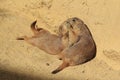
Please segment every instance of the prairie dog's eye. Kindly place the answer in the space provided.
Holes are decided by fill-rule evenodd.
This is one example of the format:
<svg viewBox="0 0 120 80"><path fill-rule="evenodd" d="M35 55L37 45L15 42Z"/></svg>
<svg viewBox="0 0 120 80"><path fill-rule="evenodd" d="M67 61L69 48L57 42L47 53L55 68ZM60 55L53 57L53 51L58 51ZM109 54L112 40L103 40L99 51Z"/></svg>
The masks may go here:
<svg viewBox="0 0 120 80"><path fill-rule="evenodd" d="M75 22L77 20L74 19L71 21Z"/></svg>

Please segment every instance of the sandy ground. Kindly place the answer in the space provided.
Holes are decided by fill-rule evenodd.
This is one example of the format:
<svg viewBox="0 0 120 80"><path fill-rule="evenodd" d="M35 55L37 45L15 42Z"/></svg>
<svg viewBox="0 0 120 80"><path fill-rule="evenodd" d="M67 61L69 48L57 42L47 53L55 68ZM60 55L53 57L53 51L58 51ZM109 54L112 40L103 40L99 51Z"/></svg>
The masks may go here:
<svg viewBox="0 0 120 80"><path fill-rule="evenodd" d="M120 80L120 48L119 43L120 45L120 36L119 38L120 32L120 1L118 0L0 0L0 80ZM82 19L89 27L92 33L94 38L97 45L97 55L95 59L89 62L82 65L67 68L55 75L51 74L51 71L58 67L61 63L62 62L57 59L57 56L50 55L42 51L37 48L30 45L23 41L19 41L15 40L17 38L15 37L26 35L31 36L32 34L30 27L31 22L32 22L37 19L38 23L37 24L41 27L43 27L50 30L51 32L56 33L57 30L59 25L65 20L71 17L78 17Z"/></svg>

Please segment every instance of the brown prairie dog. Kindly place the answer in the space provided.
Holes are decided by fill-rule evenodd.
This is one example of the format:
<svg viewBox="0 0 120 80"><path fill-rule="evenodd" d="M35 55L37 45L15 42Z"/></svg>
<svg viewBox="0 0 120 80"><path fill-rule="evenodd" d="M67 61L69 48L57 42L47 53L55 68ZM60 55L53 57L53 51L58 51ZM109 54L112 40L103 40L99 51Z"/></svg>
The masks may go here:
<svg viewBox="0 0 120 80"><path fill-rule="evenodd" d="M91 60L92 59L96 56L96 46L92 36L91 33L86 25L83 21L78 18L74 17L68 19L61 24L59 28L59 35L52 34L48 31L42 28L38 28L35 26L36 22L36 21L31 24L31 30L33 31L34 35L35 36L30 37L26 37L26 36L19 38L16 39L20 40L24 40L33 45L46 52L50 54L57 55L63 60L63 62L58 68L51 72L54 74L57 73L65 68L69 66L72 66L84 63Z"/></svg>

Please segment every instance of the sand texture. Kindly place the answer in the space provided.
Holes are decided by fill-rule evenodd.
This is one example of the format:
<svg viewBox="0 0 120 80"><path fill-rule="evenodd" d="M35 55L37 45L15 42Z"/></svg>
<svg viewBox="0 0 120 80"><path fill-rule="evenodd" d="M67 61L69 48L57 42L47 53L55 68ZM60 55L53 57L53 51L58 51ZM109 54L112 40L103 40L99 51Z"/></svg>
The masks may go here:
<svg viewBox="0 0 120 80"><path fill-rule="evenodd" d="M0 0L0 80L120 80L120 26L120 0ZM91 61L87 63L78 66L70 67L67 68L55 75L51 74L51 71L57 68L62 62L63 61L58 60L56 55L50 55L39 49L31 45L30 45L24 41L17 41L16 38L20 36L26 35L29 36L33 35L30 26L31 23L36 20L38 21L37 25L46 29L47 29L53 33L57 33L57 30L60 24L64 21L71 17L78 17L84 21L88 26L92 34L97 45L97 54L95 58Z"/></svg>

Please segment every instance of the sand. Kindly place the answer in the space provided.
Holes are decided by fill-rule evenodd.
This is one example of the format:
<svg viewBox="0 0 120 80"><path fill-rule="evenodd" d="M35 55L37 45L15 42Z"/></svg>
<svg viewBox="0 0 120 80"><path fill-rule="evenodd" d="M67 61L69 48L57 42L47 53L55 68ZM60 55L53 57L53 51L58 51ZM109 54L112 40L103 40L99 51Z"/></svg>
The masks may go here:
<svg viewBox="0 0 120 80"><path fill-rule="evenodd" d="M119 38L120 32L120 1L118 0L0 0L0 80L120 80L120 45L119 47L120 40L120 36ZM29 36L33 35L30 29L30 25L33 21L37 20L38 21L37 25L44 28L49 30L53 33L57 33L57 30L59 26L62 22L71 17L78 17L82 19L88 26L92 34L97 45L97 54L95 58L91 61L87 63L77 66L69 67L65 69L59 73L54 75L50 73L52 72L51 71L57 68L62 62L57 59L57 56L53 55L50 55L39 49L28 44L24 41L17 41L16 38L20 36L26 35Z"/></svg>

